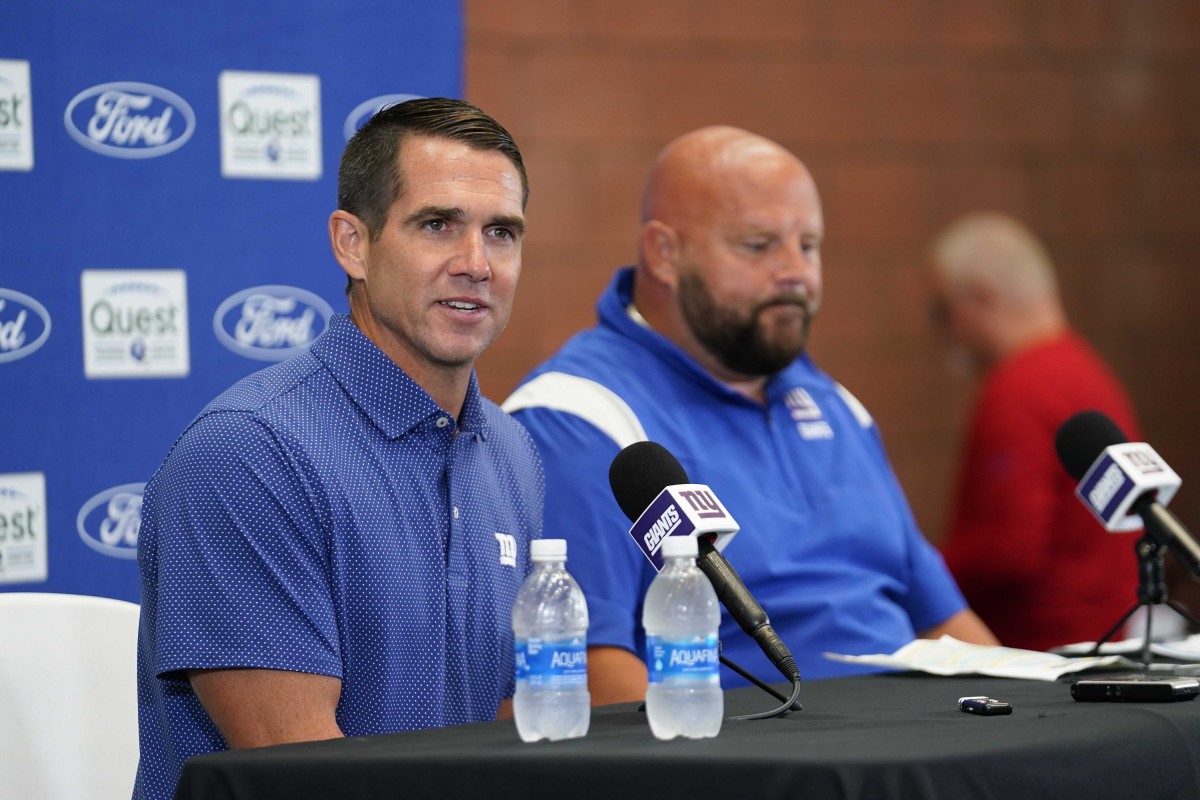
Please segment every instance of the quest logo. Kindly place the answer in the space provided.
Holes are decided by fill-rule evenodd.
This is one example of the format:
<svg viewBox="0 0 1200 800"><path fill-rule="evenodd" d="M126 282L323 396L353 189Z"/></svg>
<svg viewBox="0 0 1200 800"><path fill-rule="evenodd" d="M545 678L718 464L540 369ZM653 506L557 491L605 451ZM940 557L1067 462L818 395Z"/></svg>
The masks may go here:
<svg viewBox="0 0 1200 800"><path fill-rule="evenodd" d="M85 148L110 157L133 159L158 157L178 149L190 139L195 129L195 113L183 98L161 87L137 82L115 82L94 86L76 95L69 103L64 114L64 121L68 134Z"/></svg>
<svg viewBox="0 0 1200 800"><path fill-rule="evenodd" d="M345 120L343 132L344 136L347 141L375 115L385 107L410 100L423 98L423 95L409 94L388 94L375 97L360 104L353 109Z"/></svg>
<svg viewBox="0 0 1200 800"><path fill-rule="evenodd" d="M0 584L46 581L48 575L45 477L43 473L0 473Z"/></svg>
<svg viewBox="0 0 1200 800"><path fill-rule="evenodd" d="M76 522L79 535L87 546L106 556L124 559L136 559L141 519L141 510L145 483L130 483L109 488L97 494L84 503L78 513Z"/></svg>
<svg viewBox="0 0 1200 800"><path fill-rule="evenodd" d="M320 85L318 76L303 74L226 71L220 74L218 87L221 112L220 129L222 175L227 178L249 178L318 180L322 172L320 109Z"/></svg>
<svg viewBox="0 0 1200 800"><path fill-rule="evenodd" d="M84 341L85 377L92 378L185 377L190 371L186 284L186 274L181 270L84 270L81 274L82 318Z"/></svg>
<svg viewBox="0 0 1200 800"><path fill-rule="evenodd" d="M51 328L51 318L46 308L33 298L21 293L0 287L0 363L10 362L26 357L41 347L49 337Z"/></svg>
<svg viewBox="0 0 1200 800"><path fill-rule="evenodd" d="M287 358L301 351L325 330L334 312L327 302L315 294L295 287L280 285L269 285L249 288L232 295L220 304L213 318L214 332L219 341L230 350L251 359L277 361Z"/></svg>
<svg viewBox="0 0 1200 800"><path fill-rule="evenodd" d="M28 171L33 169L33 148L30 67L29 62L24 60L0 59L0 170L13 170Z"/></svg>

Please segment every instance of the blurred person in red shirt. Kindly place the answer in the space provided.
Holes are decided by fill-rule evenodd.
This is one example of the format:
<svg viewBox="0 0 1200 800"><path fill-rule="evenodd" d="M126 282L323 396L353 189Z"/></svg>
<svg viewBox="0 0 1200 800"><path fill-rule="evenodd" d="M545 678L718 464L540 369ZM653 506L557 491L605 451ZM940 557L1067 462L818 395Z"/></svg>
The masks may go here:
<svg viewBox="0 0 1200 800"><path fill-rule="evenodd" d="M943 553L968 602L1005 646L1039 650L1101 637L1135 601L1138 573L1134 535L1108 534L1074 495L1075 482L1059 463L1053 443L1057 428L1076 412L1093 408L1110 416L1133 441L1142 438L1131 403L1116 377L1090 345L1069 326L1058 294L1053 265L1043 245L1021 223L997 213L975 213L959 219L937 236L932 247L935 323L950 345L955 362L978 377L978 391L968 425Z"/></svg>

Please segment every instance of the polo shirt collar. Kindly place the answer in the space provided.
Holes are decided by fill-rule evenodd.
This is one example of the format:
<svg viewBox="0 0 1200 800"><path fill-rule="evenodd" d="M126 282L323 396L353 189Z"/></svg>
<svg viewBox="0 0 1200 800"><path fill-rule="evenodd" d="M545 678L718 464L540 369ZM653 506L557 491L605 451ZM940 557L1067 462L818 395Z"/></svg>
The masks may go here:
<svg viewBox="0 0 1200 800"><path fill-rule="evenodd" d="M635 269L631 266L618 269L610 285L597 304L597 313L602 323L636 342L707 391L744 403L762 406L717 380L674 343L651 328L636 321L627 311L631 303ZM806 352L783 369L769 378L765 391L768 401L773 402L791 388L812 382L819 373Z"/></svg>
<svg viewBox="0 0 1200 800"><path fill-rule="evenodd" d="M389 438L397 438L440 417L449 416L411 377L361 332L346 314L336 314L331 318L328 328L311 346L310 352L324 365L358 408ZM482 432L487 426L476 375L473 370L457 425L461 431Z"/></svg>

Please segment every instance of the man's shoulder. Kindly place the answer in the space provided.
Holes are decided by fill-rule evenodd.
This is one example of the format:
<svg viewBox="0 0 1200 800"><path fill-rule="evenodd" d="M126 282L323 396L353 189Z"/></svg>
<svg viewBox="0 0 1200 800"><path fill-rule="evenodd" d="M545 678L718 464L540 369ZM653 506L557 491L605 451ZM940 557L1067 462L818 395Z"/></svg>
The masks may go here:
<svg viewBox="0 0 1200 800"><path fill-rule="evenodd" d="M578 332L555 353L529 373L501 406L507 413L516 414L534 407L590 417L596 410L615 410L619 414L628 414L628 403L638 404L640 398L661 390L665 366L656 355L637 343L603 325Z"/></svg>
<svg viewBox="0 0 1200 800"><path fill-rule="evenodd" d="M318 360L307 353L270 366L248 375L234 383L210 402L202 413L227 411L260 412L306 383L322 380L328 375Z"/></svg>
<svg viewBox="0 0 1200 800"><path fill-rule="evenodd" d="M537 420L526 413L535 410L542 413L567 414L588 423L606 435L621 447L646 438L646 433L637 413L621 395L596 379L556 371L544 371L520 386L505 402L503 407L506 412L518 416L534 436L541 435Z"/></svg>
<svg viewBox="0 0 1200 800"><path fill-rule="evenodd" d="M524 456L532 455L537 458L537 450L526 428L492 400L481 396L480 405L485 423L489 432L488 436L511 455L518 453Z"/></svg>
<svg viewBox="0 0 1200 800"><path fill-rule="evenodd" d="M167 456L168 461L181 447L192 452L197 446L219 449L229 447L244 448L257 437L273 438L288 426L279 421L290 419L311 419L312 415L296 413L294 408L284 408L307 401L298 398L308 394L295 391L314 381L321 382L326 375L318 361L306 353L260 370L240 379L210 401L188 424L174 442Z"/></svg>
<svg viewBox="0 0 1200 800"><path fill-rule="evenodd" d="M524 382L531 380L546 372L561 372L578 375L606 383L620 383L632 370L645 365L657 363L660 359L637 342L605 326L597 326L576 333L551 356L529 373Z"/></svg>

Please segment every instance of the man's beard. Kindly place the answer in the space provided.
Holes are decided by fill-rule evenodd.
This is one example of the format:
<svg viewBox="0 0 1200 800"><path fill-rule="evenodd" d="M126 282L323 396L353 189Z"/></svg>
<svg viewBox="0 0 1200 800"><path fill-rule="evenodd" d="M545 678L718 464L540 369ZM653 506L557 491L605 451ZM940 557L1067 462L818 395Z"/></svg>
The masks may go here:
<svg viewBox="0 0 1200 800"><path fill-rule="evenodd" d="M799 294L780 295L758 304L747 315L719 306L700 274L690 271L680 276L679 293L682 314L688 327L701 343L727 370L744 375L766 376L781 371L805 350L813 313L809 300ZM760 319L768 309L782 303L802 309L803 319L799 327L769 336L770 327Z"/></svg>

